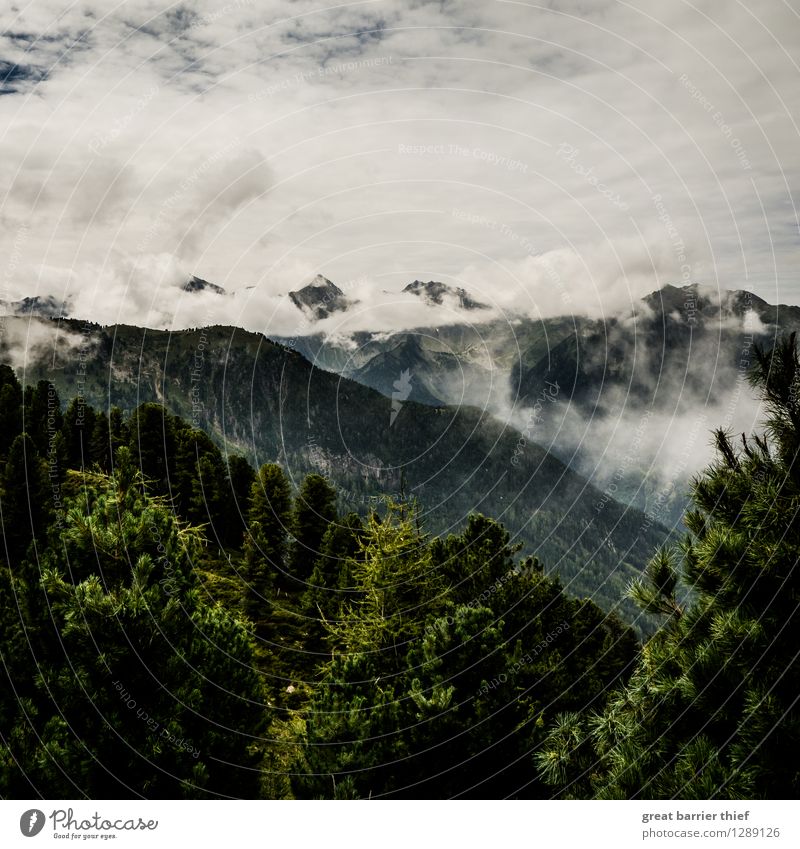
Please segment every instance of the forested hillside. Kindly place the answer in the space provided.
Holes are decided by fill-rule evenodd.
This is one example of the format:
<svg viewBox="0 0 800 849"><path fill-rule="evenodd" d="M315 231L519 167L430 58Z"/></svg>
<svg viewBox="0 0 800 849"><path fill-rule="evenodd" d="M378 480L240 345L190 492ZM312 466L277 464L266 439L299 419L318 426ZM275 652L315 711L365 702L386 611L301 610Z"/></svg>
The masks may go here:
<svg viewBox="0 0 800 849"><path fill-rule="evenodd" d="M460 531L473 510L498 518L529 554L539 556L549 573L559 574L572 594L589 597L610 610L620 604L631 622L638 612L623 600L625 587L669 533L656 513L649 516L623 506L595 488L536 443L532 429L527 436L499 423L488 411L465 406L434 408L408 400L392 400L365 386L311 366L301 355L255 334L227 326L169 333L125 326L102 327L74 322L52 322L9 318L8 322L22 322L18 333L58 335L49 352L26 363L25 382L52 381L66 403L78 394L105 413L116 405L128 415L144 402L157 402L211 436L226 452L241 453L257 468L267 462L279 462L296 488L307 473L319 473L336 483L340 511L367 513L372 499L386 495L416 497L426 529L439 534ZM172 435L168 423L164 432L164 450L170 450Z"/></svg>
<svg viewBox="0 0 800 849"><path fill-rule="evenodd" d="M459 533L434 536L412 498L389 498L365 516L341 511L336 491L322 475L310 473L295 487L279 464L265 463L256 471L243 456L223 454L207 434L152 403L104 415L77 398L62 413L56 388L47 382L24 388L9 367L0 367L0 511L4 536L0 589L0 649L3 677L0 704L0 797L440 798L451 797L749 798L794 796L800 789L798 767L800 669L791 636L797 629L800 486L800 364L793 336L770 357L759 350L754 378L769 408L766 431L737 445L723 431L717 434L718 460L696 484L685 545L658 553L628 591L633 601L663 624L642 647L630 627L592 602L572 597L491 518L474 514Z"/></svg>

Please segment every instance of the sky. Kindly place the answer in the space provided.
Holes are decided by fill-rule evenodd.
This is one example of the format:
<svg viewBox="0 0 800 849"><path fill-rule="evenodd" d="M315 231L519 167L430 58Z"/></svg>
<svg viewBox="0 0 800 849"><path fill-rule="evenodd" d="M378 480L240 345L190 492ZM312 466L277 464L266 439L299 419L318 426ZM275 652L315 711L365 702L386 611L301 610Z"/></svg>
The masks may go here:
<svg viewBox="0 0 800 849"><path fill-rule="evenodd" d="M142 0L126 3L37 1L4 5L0 43L0 216L0 300L48 293L72 298L73 314L107 323L186 326L224 322L291 337L298 331L298 312L281 296L322 272L363 305L363 324L384 329L418 321L417 306L397 294L409 281L434 279L461 286L492 307L538 316L578 313L604 316L667 284L698 282L720 289L749 289L773 303L800 303L797 191L800 168L800 16L789 2L562 0L552 2L376 0L348 3L270 0L167 3ZM192 273L220 285L236 296L188 295L179 286Z"/></svg>

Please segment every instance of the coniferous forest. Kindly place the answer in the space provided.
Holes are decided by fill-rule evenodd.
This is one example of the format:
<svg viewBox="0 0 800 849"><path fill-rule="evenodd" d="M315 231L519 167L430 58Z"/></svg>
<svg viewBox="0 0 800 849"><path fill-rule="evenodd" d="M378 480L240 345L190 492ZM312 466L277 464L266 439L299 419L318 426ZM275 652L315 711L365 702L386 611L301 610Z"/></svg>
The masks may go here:
<svg viewBox="0 0 800 849"><path fill-rule="evenodd" d="M541 561L525 553L493 517L473 514L453 533L437 537L426 528L415 500L396 494L361 514L343 511L334 485L318 473L294 482L276 462L254 468L244 456L222 452L211 436L152 402L131 411L95 409L79 396L64 404L49 381L23 387L10 366L0 366L0 504L4 542L0 572L0 798L507 798L560 799L785 798L800 794L800 669L796 643L800 598L800 359L793 334L769 351L757 349L751 379L767 411L759 434L747 437L716 431L716 461L694 480L684 539L655 553L627 594L658 626L642 637L628 623L589 600L571 596Z"/></svg>

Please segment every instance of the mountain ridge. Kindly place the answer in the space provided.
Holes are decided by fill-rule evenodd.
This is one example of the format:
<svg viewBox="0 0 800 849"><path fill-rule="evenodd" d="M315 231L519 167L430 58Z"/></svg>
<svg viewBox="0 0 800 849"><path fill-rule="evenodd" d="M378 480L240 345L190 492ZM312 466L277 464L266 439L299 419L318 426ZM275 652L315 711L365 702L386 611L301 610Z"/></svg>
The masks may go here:
<svg viewBox="0 0 800 849"><path fill-rule="evenodd" d="M403 288L402 292L412 294L420 298L426 303L432 306L440 306L444 304L446 299L454 302L462 309L470 311L488 309L488 305L482 303L472 298L463 287L453 287L439 281L431 280L427 282L415 280Z"/></svg>
<svg viewBox="0 0 800 849"><path fill-rule="evenodd" d="M25 382L46 378L55 384L65 402L79 394L101 410L113 404L129 410L153 400L210 434L226 451L239 450L255 463L281 461L295 480L312 470L328 475L340 489L343 502L364 511L380 493L413 495L420 500L426 525L444 532L461 526L471 511L495 515L576 592L603 598L611 606L619 605L626 585L669 531L615 502L595 510L602 494L545 449L530 441L521 446L519 434L478 408L429 407L408 399L394 402L369 387L313 367L297 352L235 327L213 326L197 330L159 331L123 325L89 326L73 320L51 321L36 319L62 336L49 356L26 367ZM9 353L0 342L4 362Z"/></svg>

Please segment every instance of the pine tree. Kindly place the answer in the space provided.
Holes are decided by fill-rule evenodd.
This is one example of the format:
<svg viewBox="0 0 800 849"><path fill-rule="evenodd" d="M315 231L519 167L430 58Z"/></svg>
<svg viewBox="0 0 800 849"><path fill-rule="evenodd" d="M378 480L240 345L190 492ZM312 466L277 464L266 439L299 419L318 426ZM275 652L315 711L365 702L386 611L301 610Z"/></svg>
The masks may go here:
<svg viewBox="0 0 800 849"><path fill-rule="evenodd" d="M288 545L288 535L291 522L292 510L291 490L289 482L280 466L276 464L265 464L261 468L256 479L252 484L248 531L246 536L244 551L245 558L244 575L246 583L246 609L251 618L257 622L264 616L267 599L277 576L285 576Z"/></svg>
<svg viewBox="0 0 800 849"><path fill-rule="evenodd" d="M0 489L0 513L6 549L5 555L12 568L24 556L29 545L34 538L41 539L52 513L52 502L48 481L46 464L41 458L32 439L24 433L16 437L12 443L2 476L2 485Z"/></svg>
<svg viewBox="0 0 800 849"><path fill-rule="evenodd" d="M25 430L29 433L41 455L45 456L49 453L50 443L56 433L63 428L63 416L59 397L56 387L48 381L40 379L35 387L26 387L24 395L25 421Z"/></svg>
<svg viewBox="0 0 800 849"><path fill-rule="evenodd" d="M343 605L354 599L352 568L359 556L364 530L361 518L355 513L349 513L344 518L329 525L321 542L320 556L309 579L307 588L302 598L302 610L307 619L305 624L311 648L322 655L332 646L331 631L325 624L339 621Z"/></svg>
<svg viewBox="0 0 800 849"><path fill-rule="evenodd" d="M247 519L250 509L250 499L252 488L256 475L252 466L243 456L234 454L227 457L226 520L226 539L228 544L237 548L242 546L243 533L247 524Z"/></svg>
<svg viewBox="0 0 800 849"><path fill-rule="evenodd" d="M174 476L174 461L177 449L174 417L161 405L153 403L146 403L139 406L132 415L128 424L130 450L141 472L150 483L156 493L164 495L170 494L171 480Z"/></svg>
<svg viewBox="0 0 800 849"><path fill-rule="evenodd" d="M112 461L116 457L116 453L118 448L123 445L127 445L129 440L129 432L128 425L124 418L122 411L116 406L112 406L108 416L111 454Z"/></svg>
<svg viewBox="0 0 800 849"><path fill-rule="evenodd" d="M63 418L62 431L65 439L68 467L74 469L80 469L91 466L90 448L96 416L94 409L80 396L76 396L68 404Z"/></svg>
<svg viewBox="0 0 800 849"><path fill-rule="evenodd" d="M602 703L610 686L626 677L637 647L632 631L588 601L569 599L532 559L516 567L506 530L485 517L473 517L464 532L444 540L429 540L421 530L414 506L389 503L386 516L371 515L362 531L358 557L351 562L355 596L341 606L338 620L327 621L333 655L305 713L304 755L293 784L299 796L440 798L459 795L486 797L550 795L550 790L530 776L530 752L542 743L547 726L558 712ZM460 564L466 580L456 581Z"/></svg>
<svg viewBox="0 0 800 849"><path fill-rule="evenodd" d="M89 443L89 455L92 465L96 465L103 473L109 473L112 467L112 451L108 417L99 410L96 414Z"/></svg>
<svg viewBox="0 0 800 849"><path fill-rule="evenodd" d="M0 364L0 457L5 458L15 437L22 433L22 409L23 395L22 388L14 372L8 365Z"/></svg>
<svg viewBox="0 0 800 849"><path fill-rule="evenodd" d="M201 430L175 425L176 454L171 481L171 492L178 514L194 524L207 525L207 535L223 546L225 537L225 525L228 512L226 490L226 470L220 451L208 435Z"/></svg>
<svg viewBox="0 0 800 849"><path fill-rule="evenodd" d="M305 478L295 501L293 524L294 541L291 548L289 571L294 578L304 582L308 580L320 555L320 550L323 537L330 524L336 520L336 491L322 475L310 474Z"/></svg>
<svg viewBox="0 0 800 849"><path fill-rule="evenodd" d="M23 612L28 657L12 663L17 709L0 716L0 796L116 798L135 795L151 798L257 796L265 709L249 629L222 609L208 605L196 582L195 565L203 555L200 531L180 524L163 501L148 496L127 449L121 448L114 479L93 474L69 505L64 528L52 530L50 545L41 551L42 580L33 571L18 580L14 592L25 604L0 611L0 635L15 627L11 613Z"/></svg>
<svg viewBox="0 0 800 849"><path fill-rule="evenodd" d="M373 512L368 518L359 545L359 551L350 568L355 584L353 599L345 603L342 609L342 621L333 625L330 630L336 643L351 652L387 652L394 655L413 638L421 635L426 617L442 609L444 585L439 573L431 567L429 540L419 529L416 505L399 504L388 500L386 515L382 517Z"/></svg>
<svg viewBox="0 0 800 849"><path fill-rule="evenodd" d="M678 553L659 552L630 593L646 610L664 617L663 626L645 645L631 680L599 714L564 716L538 758L542 774L564 794L620 798L788 798L800 793L800 711L796 700L800 687L800 663L794 643L788 636L797 632L799 622L800 498L800 368L794 334L768 354L757 347L753 381L760 391L767 411L765 434L742 438L739 448L723 430L716 431L717 460L693 485L693 508L684 519L690 534ZM681 602L680 579L692 590L688 601Z"/></svg>

